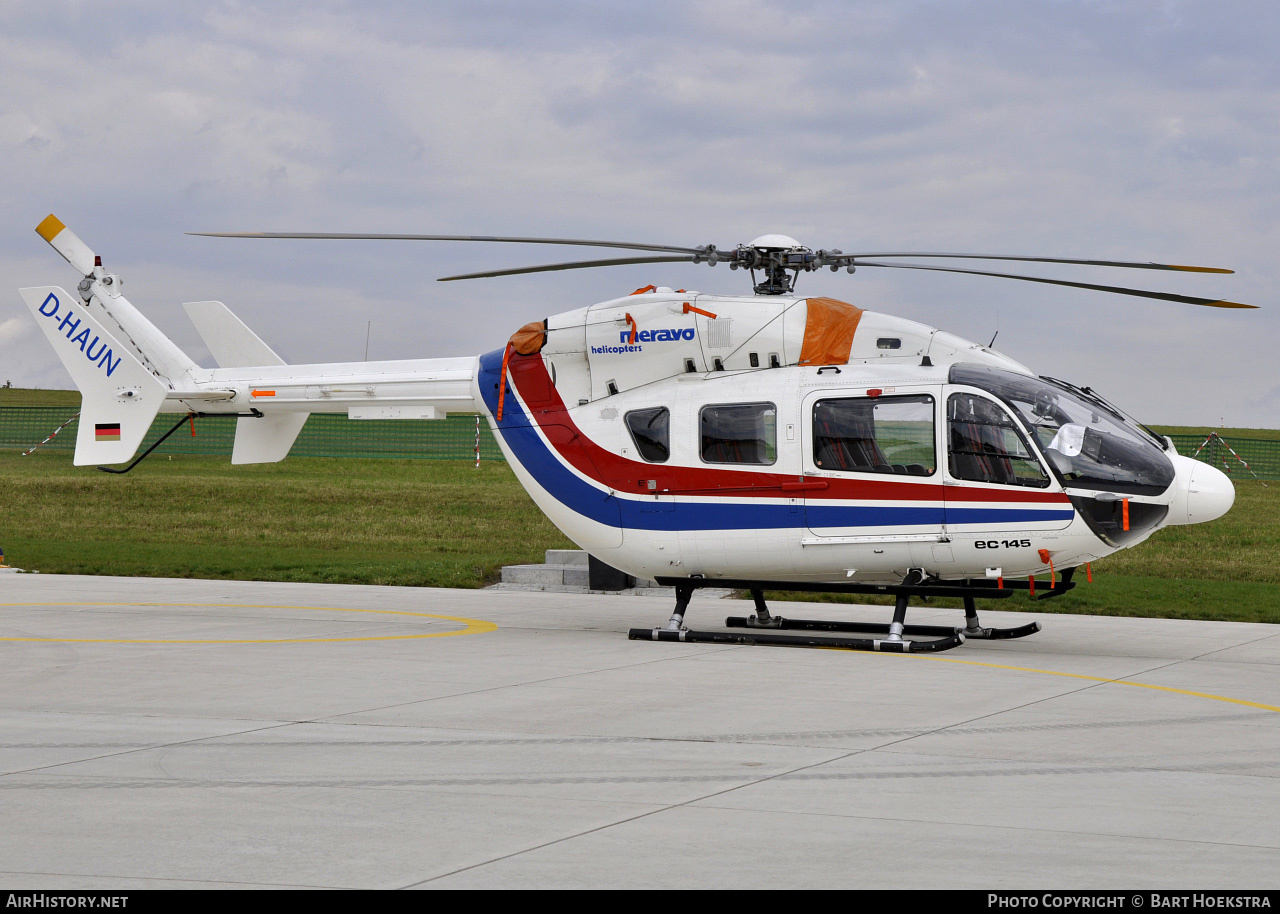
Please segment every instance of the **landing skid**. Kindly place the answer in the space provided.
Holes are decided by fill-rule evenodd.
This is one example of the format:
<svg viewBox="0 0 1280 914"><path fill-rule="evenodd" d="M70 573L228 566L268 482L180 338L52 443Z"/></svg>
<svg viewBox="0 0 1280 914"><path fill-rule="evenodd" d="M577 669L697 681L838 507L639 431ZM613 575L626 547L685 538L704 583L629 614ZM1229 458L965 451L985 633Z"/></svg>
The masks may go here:
<svg viewBox="0 0 1280 914"><path fill-rule="evenodd" d="M790 619L772 615L770 624L763 625L756 616L744 617L729 617L724 621L727 628L756 628L765 627L773 629L842 632L890 633L891 625L887 623L830 621L825 620ZM978 626L971 629L952 626L920 625L904 624L902 635L935 636L945 637L958 632L966 638L993 640L1019 638L1041 631L1040 623L1036 621L1016 628L986 628Z"/></svg>
<svg viewBox="0 0 1280 914"><path fill-rule="evenodd" d="M945 651L964 643L965 637L959 629L947 629L947 637L925 641L835 637L814 637L802 635L775 634L767 631L737 632L711 632L688 630L670 631L659 628L655 629L629 629L628 637L632 640L676 641L680 642L805 647L869 651L912 653Z"/></svg>
<svg viewBox="0 0 1280 914"><path fill-rule="evenodd" d="M764 599L762 582L715 580L715 585L746 586L755 601L756 614L749 616L727 617L726 628L750 630L724 632L698 631L685 628L684 617L694 590L712 583L701 578L659 582L675 584L677 600L673 615L665 627L648 629L634 628L628 631L628 639L677 642L808 647L907 653L938 652L956 648L968 638L999 640L1024 637L1042 630L1038 621L1011 628L982 627L979 622L972 589L964 583L932 584L913 583L875 589L892 593L896 596L893 621L886 624L784 618L770 613ZM961 596L964 602L965 626L907 625L904 618L911 595L926 596ZM883 638L865 637L853 638L780 633L789 631L883 634ZM1009 590L984 588L983 597L1004 597L1010 594ZM818 590L818 586L799 587L783 584L771 589L795 589ZM853 589L834 585L831 590ZM912 640L910 636L917 636L926 640Z"/></svg>

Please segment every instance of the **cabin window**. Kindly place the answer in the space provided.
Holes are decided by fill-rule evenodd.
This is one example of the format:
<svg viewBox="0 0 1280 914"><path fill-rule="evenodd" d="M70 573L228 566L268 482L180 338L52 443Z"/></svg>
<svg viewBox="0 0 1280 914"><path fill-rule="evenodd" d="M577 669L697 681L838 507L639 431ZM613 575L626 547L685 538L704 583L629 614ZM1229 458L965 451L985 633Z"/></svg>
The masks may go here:
<svg viewBox="0 0 1280 914"><path fill-rule="evenodd" d="M1047 487L1050 479L1008 413L995 402L974 394L956 392L948 400L949 471L954 478L962 480L1036 487Z"/></svg>
<svg viewBox="0 0 1280 914"><path fill-rule="evenodd" d="M930 476L936 472L934 399L927 395L870 398L864 397L818 400L813 407L813 461L822 470Z"/></svg>
<svg viewBox="0 0 1280 914"><path fill-rule="evenodd" d="M625 416L624 420L637 449L644 460L650 462L663 463L669 459L669 410L665 407L629 411Z"/></svg>
<svg viewBox="0 0 1280 914"><path fill-rule="evenodd" d="M738 464L772 465L777 459L776 406L770 402L708 406L701 409L701 457L704 462Z"/></svg>

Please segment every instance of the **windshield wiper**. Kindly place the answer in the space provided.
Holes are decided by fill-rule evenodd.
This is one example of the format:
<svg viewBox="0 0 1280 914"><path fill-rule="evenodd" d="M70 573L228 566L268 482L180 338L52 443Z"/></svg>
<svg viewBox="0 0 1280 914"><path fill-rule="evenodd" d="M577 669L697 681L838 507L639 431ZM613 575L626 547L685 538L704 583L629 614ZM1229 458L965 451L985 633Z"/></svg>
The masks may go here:
<svg viewBox="0 0 1280 914"><path fill-rule="evenodd" d="M1087 400L1091 403L1100 407L1123 421L1128 419L1119 409L1104 399L1090 388L1083 388L1057 378L1046 376L1041 376L1042 379L1063 387Z"/></svg>
<svg viewBox="0 0 1280 914"><path fill-rule="evenodd" d="M1089 387L1079 387L1063 380L1042 375L1040 379L1059 385L1076 394L1091 403L1103 409L1123 422L1134 425L1145 433L1163 450L1168 450L1168 442L1160 435L1119 409Z"/></svg>

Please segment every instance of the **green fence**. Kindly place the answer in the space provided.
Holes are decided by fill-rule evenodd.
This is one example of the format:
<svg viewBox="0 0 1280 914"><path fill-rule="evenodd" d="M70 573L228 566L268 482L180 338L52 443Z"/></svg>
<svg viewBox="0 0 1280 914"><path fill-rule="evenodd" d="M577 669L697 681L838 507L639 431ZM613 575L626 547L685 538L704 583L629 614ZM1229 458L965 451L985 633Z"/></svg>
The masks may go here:
<svg viewBox="0 0 1280 914"><path fill-rule="evenodd" d="M349 420L345 415L319 413L310 415L289 456L318 457L360 457L474 460L477 424L475 416L451 416L441 420ZM4 407L0 409L0 452L24 451L38 444L77 412L73 409L34 407ZM178 430L156 449L156 454L231 455L237 419L229 417L195 418L195 436L187 426ZM139 454L171 429L181 416L167 413L158 415L139 450ZM42 450L74 450L78 419L60 431ZM485 421L479 423L481 459L486 460L504 459Z"/></svg>
<svg viewBox="0 0 1280 914"><path fill-rule="evenodd" d="M433 459L474 459L476 424L474 416L452 416L442 420L351 420L341 414L311 414L291 452L291 456L330 457L375 457ZM1196 457L1238 478L1280 479L1280 440L1230 438L1172 435L1179 453ZM39 443L76 413L74 409L46 407L0 407L0 451L24 451ZM178 430L156 450L160 454L230 455L234 438L235 418L211 418L195 419L195 436L186 428ZM161 414L152 425L140 451L161 437L178 420L177 414ZM481 457L485 460L504 459L486 423L480 422ZM77 422L73 421L43 449L74 450Z"/></svg>
<svg viewBox="0 0 1280 914"><path fill-rule="evenodd" d="M1191 456L1216 467L1236 479L1280 479L1280 440L1229 438L1182 435L1170 435L1179 453L1186 456Z"/></svg>

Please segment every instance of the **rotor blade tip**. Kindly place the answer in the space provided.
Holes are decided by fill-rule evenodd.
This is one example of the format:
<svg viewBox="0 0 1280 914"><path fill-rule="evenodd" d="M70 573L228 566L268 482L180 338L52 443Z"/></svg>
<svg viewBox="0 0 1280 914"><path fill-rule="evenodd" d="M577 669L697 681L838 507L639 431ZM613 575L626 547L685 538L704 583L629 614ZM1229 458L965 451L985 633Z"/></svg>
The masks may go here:
<svg viewBox="0 0 1280 914"><path fill-rule="evenodd" d="M1167 266L1173 270L1179 271L1222 274L1233 274L1235 271L1231 269L1171 264Z"/></svg>
<svg viewBox="0 0 1280 914"><path fill-rule="evenodd" d="M51 242L66 226L53 214L49 214L36 228L36 232L47 242Z"/></svg>

